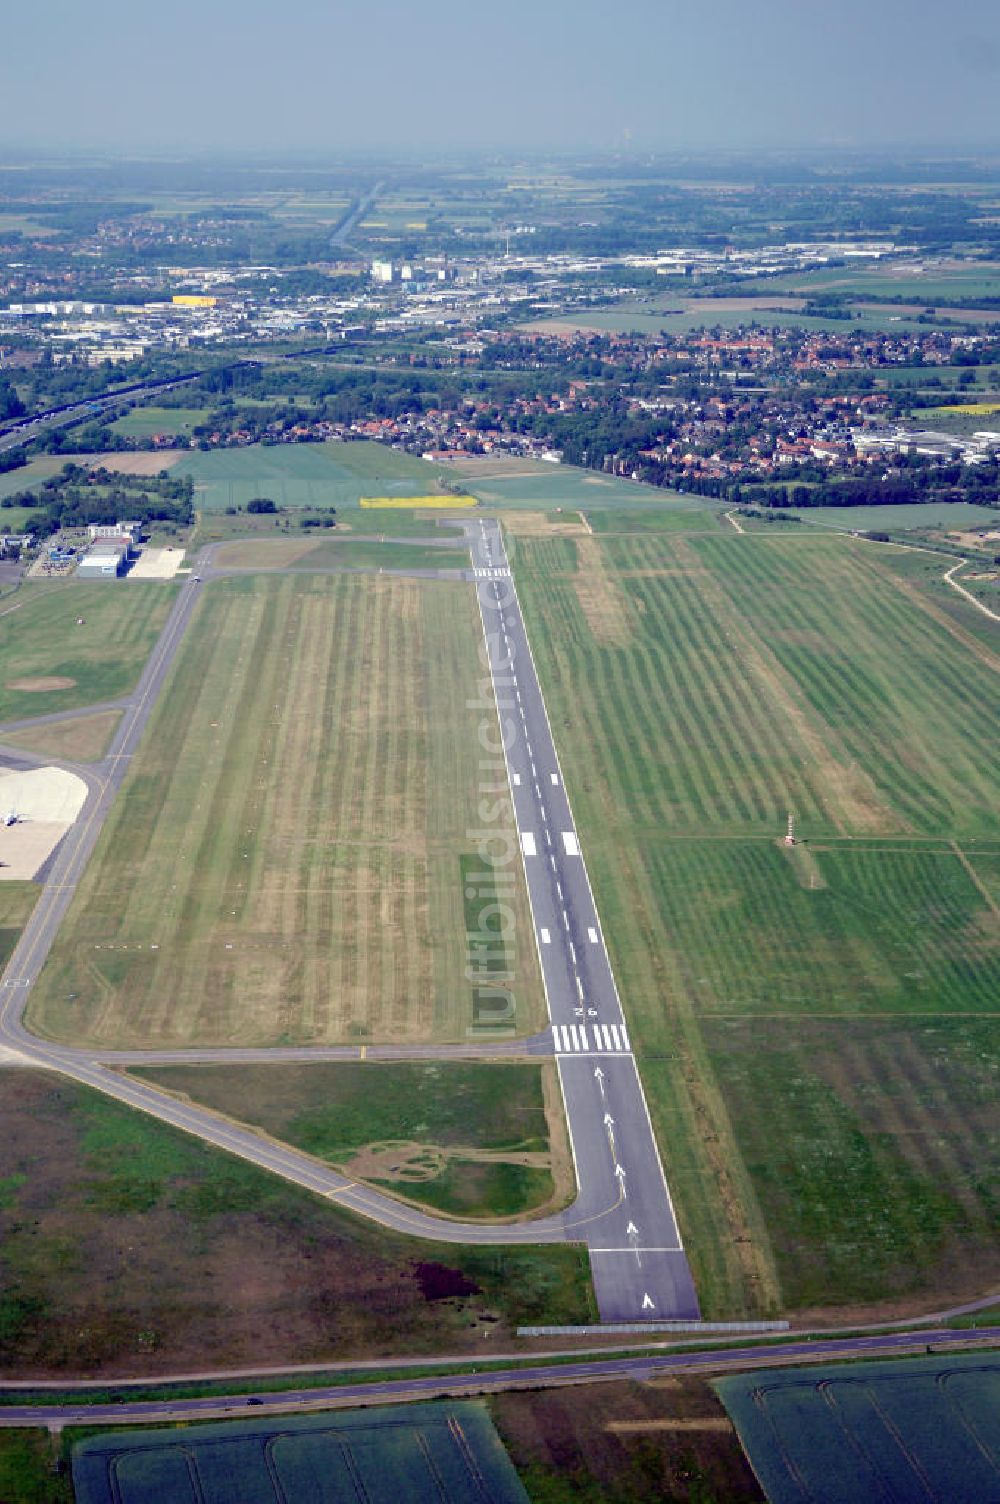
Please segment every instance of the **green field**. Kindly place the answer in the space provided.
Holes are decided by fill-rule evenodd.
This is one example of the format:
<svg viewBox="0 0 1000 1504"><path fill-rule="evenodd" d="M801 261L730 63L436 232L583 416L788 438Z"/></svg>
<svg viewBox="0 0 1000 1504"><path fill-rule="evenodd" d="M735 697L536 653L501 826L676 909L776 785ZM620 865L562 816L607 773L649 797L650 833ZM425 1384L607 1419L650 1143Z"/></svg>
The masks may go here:
<svg viewBox="0 0 1000 1504"><path fill-rule="evenodd" d="M978 1070L997 1069L996 999L1000 990L997 869L1000 833L994 774L998 655L966 604L942 611L936 595L868 544L820 536L719 535L520 540L515 568L539 669L704 1311L710 1315L977 1294L1000 1270L993 1226L1000 1146L980 1131L972 1164L955 1143L982 1086ZM851 1097L844 1065L864 1057L879 1058L865 1096ZM781 843L787 811L795 811L800 844L790 853ZM883 1019L892 1044L872 1042ZM810 1131L791 1133L799 1115Z"/></svg>
<svg viewBox="0 0 1000 1504"><path fill-rule="evenodd" d="M416 1504L488 1499L494 1504L527 1504L527 1496L482 1403L439 1402L346 1413L238 1421L192 1428L111 1433L79 1443L73 1450L73 1481L78 1504L143 1504L156 1497L178 1504L239 1498L245 1504L284 1504L288 1499L316 1504L356 1498L375 1504L396 1504L401 1498Z"/></svg>
<svg viewBox="0 0 1000 1504"><path fill-rule="evenodd" d="M126 437L146 439L161 433L176 435L188 433L196 427L206 423L209 416L208 408L160 407L151 405L134 408L111 425L113 431Z"/></svg>
<svg viewBox="0 0 1000 1504"><path fill-rule="evenodd" d="M161 1045L455 1039L534 1030L545 1015L520 863L509 863L517 945L513 1002L502 1006L467 979L462 859L479 844L480 730L495 724L495 709L477 710L481 622L471 585L387 576L246 576L208 585L171 678L32 997L31 1024L44 1034L109 1043ZM511 832L509 812L501 806L488 830Z"/></svg>
<svg viewBox="0 0 1000 1504"><path fill-rule="evenodd" d="M0 1081L0 1236L3 1246L3 1281L0 1287L0 1369L6 1377L156 1376L204 1370L451 1352L485 1353L487 1342L515 1344L517 1325L551 1320L574 1323L593 1319L586 1252L575 1246L516 1247L445 1245L398 1236L245 1162L61 1077L35 1071L7 1070Z"/></svg>
<svg viewBox="0 0 1000 1504"><path fill-rule="evenodd" d="M664 493L656 488L598 472L570 466L551 465L542 473L527 476L499 475L481 479L469 474L463 478L464 488L487 505L547 510L564 507L580 508L617 506L634 507L645 502L657 502L662 505L666 499Z"/></svg>
<svg viewBox="0 0 1000 1504"><path fill-rule="evenodd" d="M20 881L0 882L0 969L5 967L17 943L21 932L31 913L40 890L34 882Z"/></svg>
<svg viewBox="0 0 1000 1504"><path fill-rule="evenodd" d="M75 708L123 696L134 686L172 606L177 587L167 584L137 586L125 584L25 581L0 619L0 720L6 721ZM63 678L73 682L62 688L37 687L11 688L12 684Z"/></svg>
<svg viewBox="0 0 1000 1504"><path fill-rule="evenodd" d="M735 306L727 293L718 305L710 298L694 300L681 311L677 311L685 299L668 300L660 306L643 302L626 301L618 305L547 317L531 321L525 328L558 331L575 329L617 333L635 333L655 336L662 332L682 334L705 328L737 329L754 325L761 328L791 328L834 333L865 332L890 329L894 332L915 332L927 329L912 315L903 314L888 304L882 312L853 312L850 319L812 314L776 307L755 307L748 301L746 307Z"/></svg>
<svg viewBox="0 0 1000 1504"><path fill-rule="evenodd" d="M0 499L25 490L35 490L43 482L59 471L66 461L60 456L40 456L30 460L23 467L0 474ZM6 512L0 508L0 520L6 528L9 524L9 508Z"/></svg>
<svg viewBox="0 0 1000 1504"><path fill-rule="evenodd" d="M58 1476L53 1470L59 1449L48 1432L43 1429L1 1428L0 1433L0 1498L13 1504L75 1504L68 1468Z"/></svg>
<svg viewBox="0 0 1000 1504"><path fill-rule="evenodd" d="M771 1504L857 1504L863 1500L951 1500L976 1504L1000 1497L1000 1363L993 1355L951 1354L934 1358L871 1362L752 1373L716 1381L716 1386Z"/></svg>
<svg viewBox="0 0 1000 1504"><path fill-rule="evenodd" d="M695 533L716 531L720 525L727 528L731 525L723 519L718 508L703 507L699 508L675 507L647 507L631 510L624 509L606 510L585 508L583 514L592 531L598 534L665 533Z"/></svg>
<svg viewBox="0 0 1000 1504"><path fill-rule="evenodd" d="M967 503L931 502L924 504L876 505L844 508L830 507L803 508L798 514L803 522L832 526L845 531L857 529L891 531L935 528L952 529L994 526L1000 531L1000 510Z"/></svg>
<svg viewBox="0 0 1000 1504"><path fill-rule="evenodd" d="M134 1073L256 1127L343 1169L353 1179L363 1179L462 1217L521 1215L549 1203L555 1191L546 1102L557 1103L559 1090L550 1064L319 1064L299 1066L159 1068L139 1070ZM568 1170L568 1148L555 1144L555 1157ZM560 1110L552 1109L558 1138L562 1138ZM572 1192L572 1175L562 1174L564 1192Z"/></svg>
<svg viewBox="0 0 1000 1504"><path fill-rule="evenodd" d="M211 512L245 504L257 497L266 497L289 509L353 508L364 495L417 496L434 492L434 468L420 459L377 443L332 441L325 443L263 446L189 453L172 469L172 475L191 475L195 485L195 507L200 511Z"/></svg>

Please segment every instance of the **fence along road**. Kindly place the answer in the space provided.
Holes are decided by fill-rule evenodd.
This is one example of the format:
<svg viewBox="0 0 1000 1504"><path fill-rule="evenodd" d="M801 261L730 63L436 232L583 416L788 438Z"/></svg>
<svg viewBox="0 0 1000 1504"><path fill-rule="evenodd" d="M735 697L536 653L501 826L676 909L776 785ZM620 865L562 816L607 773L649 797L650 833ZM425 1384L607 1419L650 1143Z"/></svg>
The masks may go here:
<svg viewBox="0 0 1000 1504"><path fill-rule="evenodd" d="M697 1319L699 1308L625 1022L498 522L478 519L467 526L513 804L579 1188L578 1202L564 1215L567 1235L587 1243L600 1314L603 1321Z"/></svg>

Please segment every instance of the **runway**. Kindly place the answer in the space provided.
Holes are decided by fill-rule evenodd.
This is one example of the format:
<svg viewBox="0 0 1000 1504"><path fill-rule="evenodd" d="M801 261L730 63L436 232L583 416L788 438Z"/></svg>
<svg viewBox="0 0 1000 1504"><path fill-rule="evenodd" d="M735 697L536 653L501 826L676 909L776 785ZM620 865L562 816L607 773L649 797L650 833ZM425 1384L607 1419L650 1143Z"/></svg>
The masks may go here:
<svg viewBox="0 0 1000 1504"><path fill-rule="evenodd" d="M693 1319L699 1315L697 1298L656 1143L538 680L498 522L481 519L466 523L511 792L579 1187L579 1199L566 1215L566 1233L587 1243L602 1321Z"/></svg>

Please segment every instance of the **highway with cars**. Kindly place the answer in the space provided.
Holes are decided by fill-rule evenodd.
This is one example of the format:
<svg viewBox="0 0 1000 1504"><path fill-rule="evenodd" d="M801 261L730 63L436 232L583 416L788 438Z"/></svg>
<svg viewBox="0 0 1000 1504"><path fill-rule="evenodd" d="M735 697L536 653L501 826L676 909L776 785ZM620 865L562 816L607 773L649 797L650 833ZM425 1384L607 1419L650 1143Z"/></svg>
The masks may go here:
<svg viewBox="0 0 1000 1504"><path fill-rule="evenodd" d="M944 1328L856 1337L835 1337L753 1344L706 1350L677 1349L634 1356L585 1357L577 1361L535 1362L483 1368L462 1373L414 1375L268 1390L264 1379L261 1388L247 1394L248 1384L238 1384L236 1393L130 1400L129 1388L149 1389L154 1380L107 1381L115 1396L110 1402L88 1404L83 1397L90 1384L0 1385L0 1427L172 1423L245 1414L248 1406L263 1415L466 1396L522 1388L534 1389L612 1380L650 1381L691 1374L720 1375L729 1372L876 1357L892 1357L941 1351L988 1349L1000 1343L1000 1327L985 1327L972 1334ZM81 1392L80 1401L41 1398L46 1389L62 1394L75 1388ZM15 1396L29 1386L38 1397L34 1402L18 1403Z"/></svg>

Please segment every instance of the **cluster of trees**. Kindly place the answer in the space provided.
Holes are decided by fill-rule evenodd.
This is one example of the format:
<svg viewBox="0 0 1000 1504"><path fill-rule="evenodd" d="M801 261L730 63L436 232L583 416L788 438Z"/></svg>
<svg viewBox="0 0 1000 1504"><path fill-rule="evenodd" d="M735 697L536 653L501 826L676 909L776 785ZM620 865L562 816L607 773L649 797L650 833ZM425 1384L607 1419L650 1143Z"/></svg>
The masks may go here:
<svg viewBox="0 0 1000 1504"><path fill-rule="evenodd" d="M173 478L166 473L150 477L121 476L102 468L94 470L68 462L58 474L46 480L39 490L26 490L1 499L0 507L29 509L33 512L32 531L44 537L64 527L79 527L134 519L144 523L156 521L187 525L193 521L193 481L189 476Z"/></svg>
<svg viewBox="0 0 1000 1504"><path fill-rule="evenodd" d="M986 465L970 470L957 464L910 468L887 475L831 477L813 485L755 485L749 488L732 487L728 494L739 499L745 495L759 505L774 508L844 507L942 502L966 502L995 507L999 505L997 467Z"/></svg>

